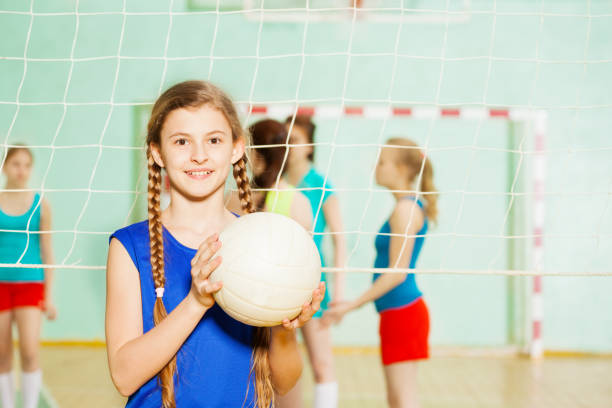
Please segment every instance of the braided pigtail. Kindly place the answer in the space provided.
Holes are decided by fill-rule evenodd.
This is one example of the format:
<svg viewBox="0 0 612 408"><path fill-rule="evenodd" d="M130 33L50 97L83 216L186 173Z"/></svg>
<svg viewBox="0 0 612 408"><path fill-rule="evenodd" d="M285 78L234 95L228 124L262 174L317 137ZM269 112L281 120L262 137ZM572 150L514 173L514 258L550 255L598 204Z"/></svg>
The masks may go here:
<svg viewBox="0 0 612 408"><path fill-rule="evenodd" d="M274 391L271 379L271 373L269 361L269 350L271 338L271 332L269 327L257 327L254 332L252 361L253 363L251 374L255 374L255 388L256 408L267 408L274 404ZM247 213L252 213L256 211L255 207L252 201L251 190L246 168L246 158L244 155L239 161L235 163L233 172L236 182L240 200L243 210Z"/></svg>
<svg viewBox="0 0 612 408"><path fill-rule="evenodd" d="M233 169L233 173L236 183L242 208L247 213L252 213L256 211L254 204L253 205L251 190L249 179L247 174L246 161L246 156L244 156L234 164Z"/></svg>
<svg viewBox="0 0 612 408"><path fill-rule="evenodd" d="M156 291L156 299L153 312L154 322L156 326L168 315L162 299L165 284L163 240L160 203L162 178L161 173L161 168L153 159L149 145L147 152L148 164L148 219L151 257L150 257L153 279ZM169 362L159 373L159 381L162 391L162 408L175 408L176 404L174 394L174 375L176 371L176 355Z"/></svg>

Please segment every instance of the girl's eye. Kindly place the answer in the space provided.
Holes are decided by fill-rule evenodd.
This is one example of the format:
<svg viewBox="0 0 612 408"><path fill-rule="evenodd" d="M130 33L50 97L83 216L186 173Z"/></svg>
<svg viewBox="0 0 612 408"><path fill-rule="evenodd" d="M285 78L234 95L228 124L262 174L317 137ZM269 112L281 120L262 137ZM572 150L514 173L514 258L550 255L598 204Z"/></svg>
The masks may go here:
<svg viewBox="0 0 612 408"><path fill-rule="evenodd" d="M174 142L177 144L181 146L183 146L187 144L187 140L185 139L178 139Z"/></svg>
<svg viewBox="0 0 612 408"><path fill-rule="evenodd" d="M210 143L212 144L216 144L220 143L220 139L216 137L214 137L210 139Z"/></svg>

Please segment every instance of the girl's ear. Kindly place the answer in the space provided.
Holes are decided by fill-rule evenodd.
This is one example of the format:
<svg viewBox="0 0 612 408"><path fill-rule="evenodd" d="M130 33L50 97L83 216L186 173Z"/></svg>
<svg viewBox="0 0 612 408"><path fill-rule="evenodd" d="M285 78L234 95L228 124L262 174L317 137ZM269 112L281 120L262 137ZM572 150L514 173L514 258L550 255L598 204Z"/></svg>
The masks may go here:
<svg viewBox="0 0 612 408"><path fill-rule="evenodd" d="M162 168L164 168L164 165L162 157L161 157L159 145L155 143L151 143L151 153L156 164Z"/></svg>
<svg viewBox="0 0 612 408"><path fill-rule="evenodd" d="M232 164L234 164L240 160L243 156L245 152L245 143L244 139L241 138L239 139L233 143L232 155L231 160Z"/></svg>

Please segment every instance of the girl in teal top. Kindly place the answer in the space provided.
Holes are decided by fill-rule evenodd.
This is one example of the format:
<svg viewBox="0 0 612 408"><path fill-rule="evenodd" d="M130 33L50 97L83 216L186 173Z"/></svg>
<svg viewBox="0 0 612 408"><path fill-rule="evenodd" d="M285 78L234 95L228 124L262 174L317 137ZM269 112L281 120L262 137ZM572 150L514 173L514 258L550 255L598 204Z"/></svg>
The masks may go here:
<svg viewBox="0 0 612 408"><path fill-rule="evenodd" d="M250 127L253 145L250 155L253 171L253 181L256 188L264 190L254 193L253 199L258 209L284 215L294 219L308 231L312 230L313 220L310 202L306 195L299 191L281 177L282 170L286 155L287 132L283 124L275 120L266 119L257 122ZM300 407L302 401L300 388L299 384L286 395L278 398L276 402L276 407ZM313 321L309 321L302 329L303 337L306 341L309 352L313 349L309 344L312 338L308 329L312 327ZM235 193L228 208L240 212L240 204ZM274 147L265 147L257 148L257 146L269 146L278 145Z"/></svg>
<svg viewBox="0 0 612 408"><path fill-rule="evenodd" d="M55 318L56 312L51 296L52 270L35 267L11 267L10 264L34 265L54 263L51 246L51 235L38 233L51 229L51 216L49 203L37 193L25 191L32 171L33 155L27 147L11 147L6 154L2 168L6 180L5 191L0 193L0 263L6 266L0 266L0 351L0 399L2 407L11 408L15 407L15 392L12 374L12 326L13 322L17 325L19 334L27 338L20 338L19 345L21 355L23 408L35 408L38 403L42 376L39 361L39 336L42 310L50 320Z"/></svg>
<svg viewBox="0 0 612 408"><path fill-rule="evenodd" d="M346 245L343 230L342 219L339 202L328 180L314 169L313 165L315 152L314 141L315 125L308 115L289 116L285 122L285 126L290 135L289 142L291 146L286 167L285 177L289 184L295 185L309 200L314 224L310 229L314 231L314 240L320 253L322 266L328 265L322 250L323 233L328 228L334 248L333 267L344 268L346 260ZM309 354L315 380L314 407L337 407L338 389L335 375L332 350L331 333L328 325L320 319L332 299L335 302L343 300L344 284L344 273L334 273L333 292L331 299L327 294L318 313L314 317L320 318L311 320L303 329L304 337ZM286 404L280 407L299 407L302 401L298 391L291 393ZM324 272L322 280L327 281L328 277Z"/></svg>

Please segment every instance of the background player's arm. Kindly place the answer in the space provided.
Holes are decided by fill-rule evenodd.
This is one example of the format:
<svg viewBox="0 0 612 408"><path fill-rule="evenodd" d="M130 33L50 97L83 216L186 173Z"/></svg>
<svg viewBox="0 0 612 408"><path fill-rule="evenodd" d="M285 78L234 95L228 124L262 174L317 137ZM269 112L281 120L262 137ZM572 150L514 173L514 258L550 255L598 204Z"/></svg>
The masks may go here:
<svg viewBox="0 0 612 408"><path fill-rule="evenodd" d="M53 278L53 268L44 268L44 291L45 311L49 319L54 319L56 316L56 312L53 300L52 292ZM52 245L52 237L50 233L40 233L40 246L42 263L50 265L55 263ZM40 232L44 232L51 231L52 225L52 220L51 207L49 203L46 199L41 199Z"/></svg>
<svg viewBox="0 0 612 408"><path fill-rule="evenodd" d="M346 241L343 229L342 217L339 202L335 194L328 198L323 205L323 212L328 226L331 233L331 237L334 245L334 266L337 268L344 268L346 263ZM334 302L344 299L345 276L345 272L337 272L334 274L333 297Z"/></svg>
<svg viewBox="0 0 612 408"><path fill-rule="evenodd" d="M173 357L208 309L193 296L192 292L159 324L143 335L141 292L139 274L127 251L117 239L113 238L110 243L107 266L106 336L108 360L112 379L119 392L128 397L147 381L156 375ZM206 259L211 257L201 256Z"/></svg>
<svg viewBox="0 0 612 408"><path fill-rule="evenodd" d="M290 214L291 218L297 222L309 232L311 232L313 228L313 219L310 204L307 197L300 192L296 192L290 209Z"/></svg>

